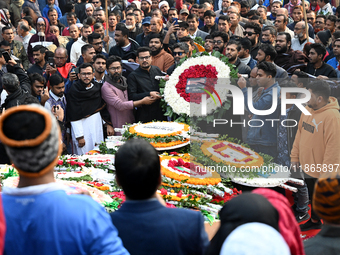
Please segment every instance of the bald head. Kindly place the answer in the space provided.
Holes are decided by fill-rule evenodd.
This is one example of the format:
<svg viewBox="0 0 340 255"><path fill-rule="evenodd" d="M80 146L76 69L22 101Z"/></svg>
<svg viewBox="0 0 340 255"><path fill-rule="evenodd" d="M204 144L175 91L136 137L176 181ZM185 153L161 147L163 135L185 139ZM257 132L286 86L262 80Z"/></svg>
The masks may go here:
<svg viewBox="0 0 340 255"><path fill-rule="evenodd" d="M79 30L78 26L75 24L73 24L69 26L69 30L73 29L74 31L74 29Z"/></svg>
<svg viewBox="0 0 340 255"><path fill-rule="evenodd" d="M230 6L228 9L228 14L230 12L239 13L239 9L238 8L234 6Z"/></svg>
<svg viewBox="0 0 340 255"><path fill-rule="evenodd" d="M298 24L298 27L302 27L300 28L305 29L305 21L300 21L296 23L296 27Z"/></svg>
<svg viewBox="0 0 340 255"><path fill-rule="evenodd" d="M62 55L66 57L68 56L66 48L62 47L59 47L55 50L55 54Z"/></svg>
<svg viewBox="0 0 340 255"><path fill-rule="evenodd" d="M288 10L285 8L279 8L278 10L277 8L276 15L281 15L279 14L284 15L288 18Z"/></svg>

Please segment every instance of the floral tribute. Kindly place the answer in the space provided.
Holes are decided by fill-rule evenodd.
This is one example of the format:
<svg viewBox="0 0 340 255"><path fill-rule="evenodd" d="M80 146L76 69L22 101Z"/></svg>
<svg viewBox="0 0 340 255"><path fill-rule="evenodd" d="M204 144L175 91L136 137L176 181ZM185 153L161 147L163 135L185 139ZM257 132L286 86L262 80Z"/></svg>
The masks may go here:
<svg viewBox="0 0 340 255"><path fill-rule="evenodd" d="M202 94L206 94L207 102L207 115L221 106L226 100L228 91L224 86L229 84L230 72L230 68L225 62L214 56L201 56L199 57L189 58L176 68L165 85L164 92L164 99L167 105L171 110L174 113L185 118L189 116L201 116L201 107L197 107L201 102ZM201 93L186 93L187 79L190 78L203 78L203 77L207 78L205 86ZM172 113L169 114L165 113L171 117Z"/></svg>
<svg viewBox="0 0 340 255"><path fill-rule="evenodd" d="M257 153L248 148L244 147L244 146L227 141L218 141L216 142L204 142L201 147L202 152L212 160L216 162L221 162L228 165L233 166L237 168L243 167L250 166L250 167L255 166L259 167L263 165L264 162L262 157Z"/></svg>
<svg viewBox="0 0 340 255"><path fill-rule="evenodd" d="M156 148L166 148L179 145L189 143L189 138L188 133L190 126L184 123L171 122L167 122L163 121L164 122L152 122L141 124L141 123L130 125L125 127L125 131L123 134L123 136L126 140L134 138L141 138L147 140L152 145Z"/></svg>

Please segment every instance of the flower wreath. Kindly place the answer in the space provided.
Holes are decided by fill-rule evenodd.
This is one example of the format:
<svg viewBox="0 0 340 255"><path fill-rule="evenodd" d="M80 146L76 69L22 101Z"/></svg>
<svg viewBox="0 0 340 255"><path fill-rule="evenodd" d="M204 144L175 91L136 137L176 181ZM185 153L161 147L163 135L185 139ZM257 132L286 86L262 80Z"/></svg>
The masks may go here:
<svg viewBox="0 0 340 255"><path fill-rule="evenodd" d="M230 68L225 62L214 56L201 56L199 57L189 58L176 68L165 85L164 92L164 99L167 104L172 110L173 113L184 116L201 116L201 107L196 106L201 103L201 93L187 93L185 91L188 78L201 78L203 77L210 78L205 86L203 94L206 94L207 98L207 114L211 113L221 106L226 101L228 90L224 89L224 86L229 84L230 72Z"/></svg>

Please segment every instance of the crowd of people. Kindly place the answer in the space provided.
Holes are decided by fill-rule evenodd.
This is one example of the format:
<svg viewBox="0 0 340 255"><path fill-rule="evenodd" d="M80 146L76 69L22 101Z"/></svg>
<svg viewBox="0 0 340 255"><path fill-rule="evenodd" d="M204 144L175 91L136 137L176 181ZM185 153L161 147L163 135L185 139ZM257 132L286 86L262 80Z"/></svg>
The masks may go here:
<svg viewBox="0 0 340 255"><path fill-rule="evenodd" d="M263 228L263 236L257 236L258 240L265 240L270 232L282 254L304 254L297 223L308 221L300 226L301 230L322 229L319 236L306 242L306 254L318 254L323 249L330 249L335 255L340 249L327 244L328 237L338 237L335 230L340 223L331 207L337 208L337 176L322 179L318 168L335 173L340 162L340 119L338 99L340 92L337 80L340 76L340 7L328 0L306 0L303 8L301 0L243 0L239 1L189 0L144 0L140 1L100 0L8 0L0 3L0 74L1 112L9 118L1 118L0 142L0 163L15 162L20 147L20 140L37 138L47 126L58 123L62 131L62 148L53 143L53 136L34 145L57 146L52 154L40 156L49 158L42 166L32 169L30 163L21 166L22 156L17 163L21 177L19 186L28 188L22 192L8 189L3 196L7 223L6 254L20 254L14 250L21 246L24 255L28 246L32 247L32 254L41 243L46 251L52 246L58 251L73 253L73 249L89 253L108 254L180 254L217 254L234 249L236 244L243 245L254 254L254 247L236 242L238 236ZM159 184L159 161L151 159L156 152L141 141L132 141L126 144L116 156L117 180L131 201L111 216L115 229L107 215L87 198L81 197L69 200L56 191L54 200L46 196L51 203L45 205L45 190L59 191L60 188L49 184L52 177L50 165L60 153L81 155L90 151L107 136L120 135L117 129L128 123L168 120L161 106L160 81L157 76L167 80L183 59L198 55L203 51L211 55L214 50L225 56L237 71L239 79L234 83L243 91L247 114L238 118L246 123L253 118L264 122L262 126L238 126L228 129L228 135L249 144L253 150L272 156L276 163L291 169L293 177L304 180L304 186L295 185L298 191L294 196L293 214L284 209L287 203L286 198L271 194L243 195L230 211L237 210L243 199L258 202L251 210L260 212L263 203L268 218L260 217L256 220L241 217L238 224L230 225L231 216L223 208L220 214L222 227L210 244L204 231L202 217L197 213L178 210L177 214L161 206L156 198L155 191ZM19 218L25 219L31 202L23 202L15 197L34 194L42 207L54 208L56 199L64 200L70 206L48 227L52 229L67 218L74 222L60 232L46 233L45 225L24 234L25 238L18 240L19 232L25 230L26 220L15 229L10 229ZM287 104L285 114L278 108L269 115L253 114L246 104L250 96L254 108L260 110L270 109L273 101L280 101L282 88L305 88L312 96L305 106L312 115L305 115L295 104ZM48 214L43 210L28 220L32 225L41 220L49 222ZM292 92L285 95L287 99L303 99L305 95ZM81 220L88 220L84 230L73 225ZM280 209L269 197L272 196L285 205ZM79 205L83 210L79 215L70 212ZM48 186L34 190L29 187L39 184ZM12 131L10 125L16 122L21 124ZM156 231L156 225L160 229L172 228L162 233ZM31 156L31 148L27 147L27 162ZM71 233L75 228L79 233L78 239ZM78 247L69 247L68 242L76 242ZM295 122L296 126L279 124ZM272 250L267 254L276 254L274 245ZM49 209L55 218L56 209ZM149 237L145 236L145 228L150 233ZM248 87L252 87L252 94L248 94ZM25 132L20 126L28 125ZM39 115L46 116L45 123ZM252 225L254 221L263 225ZM140 182L149 178L150 182ZM41 106L22 106L33 104Z"/></svg>

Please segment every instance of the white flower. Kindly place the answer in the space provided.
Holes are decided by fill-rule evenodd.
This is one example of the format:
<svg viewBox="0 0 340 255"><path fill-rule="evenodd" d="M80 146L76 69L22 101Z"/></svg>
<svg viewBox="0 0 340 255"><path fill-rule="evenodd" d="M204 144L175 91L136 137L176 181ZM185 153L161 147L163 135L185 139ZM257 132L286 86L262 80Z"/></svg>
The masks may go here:
<svg viewBox="0 0 340 255"><path fill-rule="evenodd" d="M206 66L210 65L215 67L217 72L217 77L218 79L215 85L215 90L221 99L222 103L227 99L226 94L227 96L228 90L224 87L230 84L230 70L229 66L216 57L210 56L202 56L200 57L187 59L182 65L176 68L166 83L164 91L164 98L167 103L172 109L174 113L178 114L185 114L189 116L201 116L201 107L198 107L198 104L191 102L190 103L184 100L177 92L176 86L179 81L179 77L184 71L192 66L198 65L202 65ZM207 100L207 114L209 114L221 106L217 96L215 93L212 93L217 105L216 105L214 101L210 96Z"/></svg>

